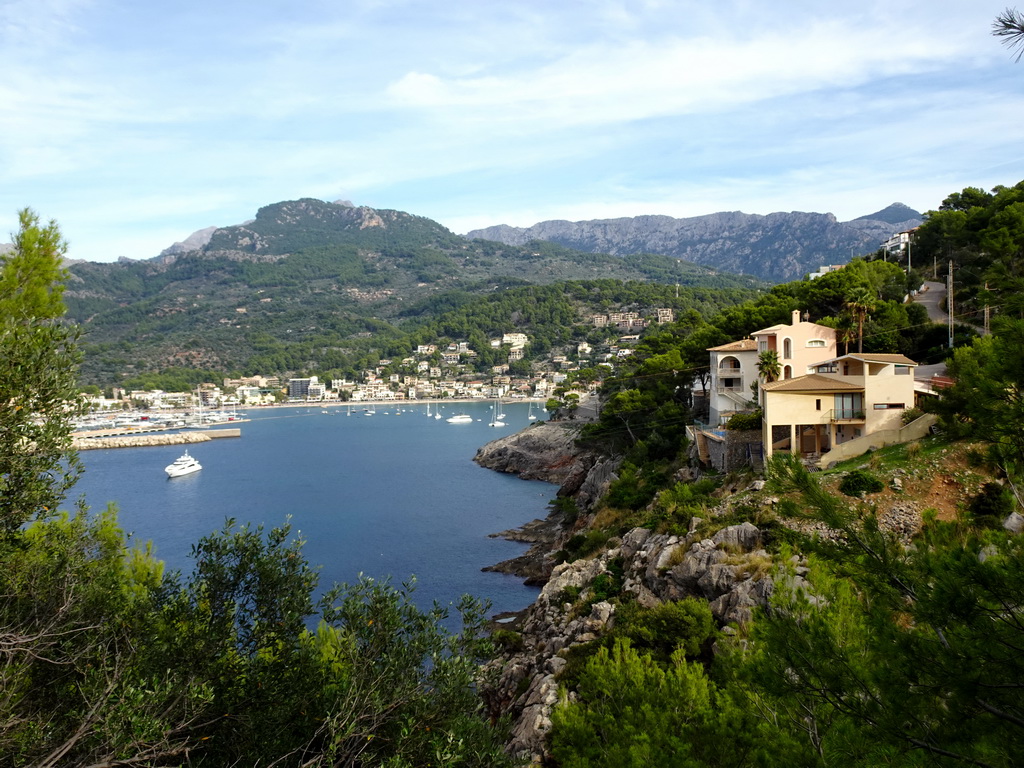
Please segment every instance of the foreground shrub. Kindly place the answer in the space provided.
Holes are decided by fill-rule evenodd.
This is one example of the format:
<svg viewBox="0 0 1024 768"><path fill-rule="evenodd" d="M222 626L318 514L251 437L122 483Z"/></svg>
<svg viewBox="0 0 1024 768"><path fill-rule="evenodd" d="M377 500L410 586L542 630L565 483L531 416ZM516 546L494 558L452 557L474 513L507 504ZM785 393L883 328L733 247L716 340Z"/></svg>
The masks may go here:
<svg viewBox="0 0 1024 768"><path fill-rule="evenodd" d="M839 485L839 490L844 494L848 496L855 497L859 496L863 493L876 493L880 491L885 487L883 482L870 472L858 469L850 472L847 476L843 478Z"/></svg>

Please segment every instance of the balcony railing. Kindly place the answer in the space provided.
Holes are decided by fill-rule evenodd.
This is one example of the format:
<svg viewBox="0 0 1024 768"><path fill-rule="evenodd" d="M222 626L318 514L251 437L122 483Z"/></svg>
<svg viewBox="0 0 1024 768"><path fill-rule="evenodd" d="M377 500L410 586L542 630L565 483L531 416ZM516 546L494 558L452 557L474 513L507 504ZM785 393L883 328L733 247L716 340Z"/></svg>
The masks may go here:
<svg viewBox="0 0 1024 768"><path fill-rule="evenodd" d="M729 392L733 392L740 393L744 392L743 379L741 378L733 377L728 380L729 384L722 380L718 380L717 384L716 391L720 393Z"/></svg>
<svg viewBox="0 0 1024 768"><path fill-rule="evenodd" d="M838 421L865 421L865 414L862 408L845 408L843 409L835 409L829 412L829 421L835 422Z"/></svg>

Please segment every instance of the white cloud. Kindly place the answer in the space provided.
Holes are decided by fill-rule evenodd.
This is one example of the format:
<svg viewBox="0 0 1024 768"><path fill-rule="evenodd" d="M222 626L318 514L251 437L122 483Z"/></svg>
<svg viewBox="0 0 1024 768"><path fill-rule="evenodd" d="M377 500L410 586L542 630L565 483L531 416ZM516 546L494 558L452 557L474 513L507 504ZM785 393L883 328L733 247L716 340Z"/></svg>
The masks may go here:
<svg viewBox="0 0 1024 768"><path fill-rule="evenodd" d="M189 0L161 9L118 0L19 0L0 8L0 225L26 204L76 228L75 246L89 253L106 252L114 238L136 238L134 227L152 229L148 256L204 225L242 222L264 204L299 196L342 197L437 218L454 230L496 223L529 224L556 217L594 218L656 212L684 216L724 209L826 209L852 217L898 198L943 190L935 200L904 199L909 205L933 205L950 191L989 173L994 183L1013 183L1024 174L1014 136L1022 98L1020 71L988 32L1003 2L965 5L951 0L837 0L826 5L800 0L771 4L685 0L571 0L557 4L535 0L499 5L456 0L442 5L410 0L355 0L341 8L325 3L282 9L230 0L212 5Z"/></svg>

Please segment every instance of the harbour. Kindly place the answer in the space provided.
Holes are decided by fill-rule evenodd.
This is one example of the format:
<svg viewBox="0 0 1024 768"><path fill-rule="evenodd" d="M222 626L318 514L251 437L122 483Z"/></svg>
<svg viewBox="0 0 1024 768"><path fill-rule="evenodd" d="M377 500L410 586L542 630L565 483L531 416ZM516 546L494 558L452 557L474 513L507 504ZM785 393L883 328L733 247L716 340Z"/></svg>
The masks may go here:
<svg viewBox="0 0 1024 768"><path fill-rule="evenodd" d="M380 406L372 417L343 407L266 408L251 412L242 440L208 439L187 447L202 463L203 471L169 480L163 470L182 454L180 443L83 451L81 458L86 470L68 501L83 497L95 509L112 502L118 506L120 523L138 545L151 540L155 554L171 569L189 573L192 547L201 537L224 527L226 520L269 528L288 523L305 541L304 555L320 570L321 588L357 579L360 573L397 583L416 578L416 601L427 608L435 600L447 605L465 592L491 600L493 612L519 610L533 601L537 591L512 575L481 572L483 568L523 554L527 545L488 536L545 516L556 486L486 470L471 462L477 448L488 441L529 425L527 403L506 404L507 428L488 428L489 403L444 404L443 415L466 411L472 422L453 426L442 419L426 418L426 405ZM137 438L173 437L169 435L132 435Z"/></svg>

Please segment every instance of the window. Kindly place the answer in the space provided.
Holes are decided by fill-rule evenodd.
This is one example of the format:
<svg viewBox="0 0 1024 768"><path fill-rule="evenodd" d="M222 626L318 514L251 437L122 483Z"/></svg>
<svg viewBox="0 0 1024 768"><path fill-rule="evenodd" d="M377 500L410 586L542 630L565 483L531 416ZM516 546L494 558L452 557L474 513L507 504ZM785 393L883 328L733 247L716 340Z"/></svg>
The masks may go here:
<svg viewBox="0 0 1024 768"><path fill-rule="evenodd" d="M816 399L815 404L816 402L816 410L819 411L821 410L821 399Z"/></svg>
<svg viewBox="0 0 1024 768"><path fill-rule="evenodd" d="M863 418L863 395L860 393L838 393L834 395L834 418L839 419L852 419Z"/></svg>
<svg viewBox="0 0 1024 768"><path fill-rule="evenodd" d="M911 371L911 367L907 365L903 365L897 364L895 367L895 375L910 375Z"/></svg>
<svg viewBox="0 0 1024 768"><path fill-rule="evenodd" d="M837 363L833 362L817 366L816 371L818 373L824 374L827 373L837 373Z"/></svg>
<svg viewBox="0 0 1024 768"><path fill-rule="evenodd" d="M901 409L905 408L905 403L876 403L872 406L874 410Z"/></svg>
<svg viewBox="0 0 1024 768"><path fill-rule="evenodd" d="M783 344L783 359L792 359L792 340L789 338L785 338Z"/></svg>
<svg viewBox="0 0 1024 768"><path fill-rule="evenodd" d="M823 339L811 339L806 342L806 347L820 348L824 348L826 345L826 341Z"/></svg>

